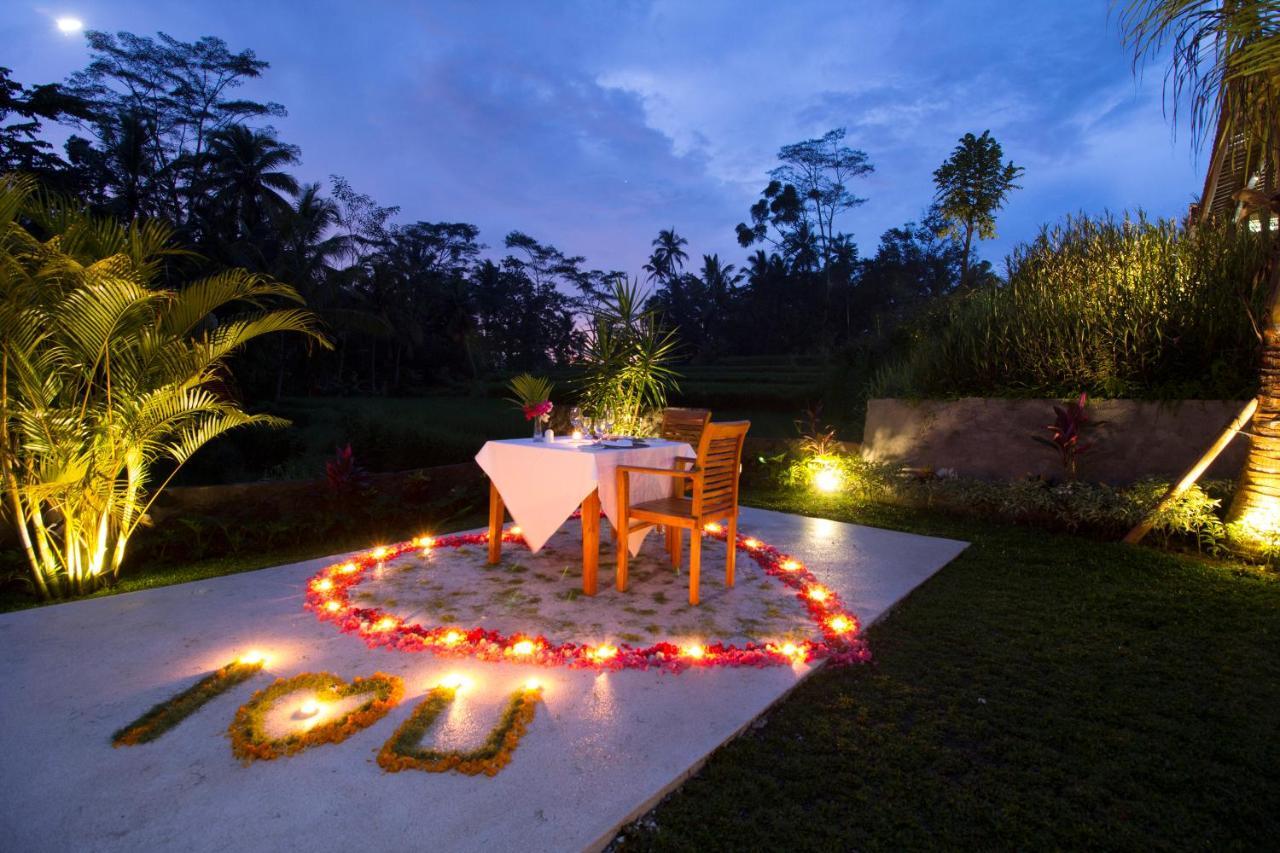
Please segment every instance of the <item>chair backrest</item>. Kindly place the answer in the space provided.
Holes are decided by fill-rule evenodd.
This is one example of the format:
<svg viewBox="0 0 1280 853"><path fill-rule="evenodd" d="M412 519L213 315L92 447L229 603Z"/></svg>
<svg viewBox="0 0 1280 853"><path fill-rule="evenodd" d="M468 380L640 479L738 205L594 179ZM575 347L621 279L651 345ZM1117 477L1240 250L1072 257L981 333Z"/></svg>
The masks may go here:
<svg viewBox="0 0 1280 853"><path fill-rule="evenodd" d="M696 451L699 446L703 432L711 417L711 410L687 408L665 408L662 413L661 438L688 443Z"/></svg>
<svg viewBox="0 0 1280 853"><path fill-rule="evenodd" d="M692 511L696 516L731 511L737 505L738 497L740 462L744 440L750 426L750 421L708 423L703 431L697 454L697 467L703 475L694 482L693 503Z"/></svg>

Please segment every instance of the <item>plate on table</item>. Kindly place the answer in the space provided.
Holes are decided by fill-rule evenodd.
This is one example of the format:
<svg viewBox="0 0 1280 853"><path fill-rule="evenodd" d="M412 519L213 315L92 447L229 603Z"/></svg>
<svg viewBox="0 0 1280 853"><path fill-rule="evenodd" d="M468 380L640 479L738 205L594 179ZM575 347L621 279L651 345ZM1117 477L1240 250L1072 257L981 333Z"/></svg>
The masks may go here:
<svg viewBox="0 0 1280 853"><path fill-rule="evenodd" d="M619 449L641 448L649 446L648 445L636 439L624 438L611 438L603 441L603 445L608 448Z"/></svg>

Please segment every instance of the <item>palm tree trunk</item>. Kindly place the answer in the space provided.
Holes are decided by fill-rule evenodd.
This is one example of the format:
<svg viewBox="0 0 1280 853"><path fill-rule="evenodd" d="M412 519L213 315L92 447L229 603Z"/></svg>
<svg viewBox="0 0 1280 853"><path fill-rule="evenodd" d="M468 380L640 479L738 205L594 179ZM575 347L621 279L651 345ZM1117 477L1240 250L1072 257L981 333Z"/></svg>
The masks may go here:
<svg viewBox="0 0 1280 853"><path fill-rule="evenodd" d="M974 228L972 223L966 223L965 239L962 260L962 266L959 285L961 289L966 286L969 272L972 237Z"/></svg>
<svg viewBox="0 0 1280 853"><path fill-rule="evenodd" d="M1267 325L1263 333L1258 406L1250 425L1250 447L1243 472L1227 517L1228 534L1234 546L1259 557L1280 547L1280 251L1272 251L1270 280L1271 291L1267 315Z"/></svg>

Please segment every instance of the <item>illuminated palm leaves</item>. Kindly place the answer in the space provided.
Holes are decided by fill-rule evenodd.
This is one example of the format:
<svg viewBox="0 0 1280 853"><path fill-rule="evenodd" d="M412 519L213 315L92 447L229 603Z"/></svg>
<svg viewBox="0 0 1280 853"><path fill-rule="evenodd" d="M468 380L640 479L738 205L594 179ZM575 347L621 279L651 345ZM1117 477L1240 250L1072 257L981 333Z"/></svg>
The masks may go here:
<svg viewBox="0 0 1280 853"><path fill-rule="evenodd" d="M613 292L599 304L593 314L584 355L588 367L582 383L582 401L585 408L597 416L612 411L616 433L635 434L641 430L646 414L665 407L668 392L677 389L677 375L672 367L680 346L675 331L664 327L657 312L647 309L643 303L644 294L639 284L620 276L613 281Z"/></svg>
<svg viewBox="0 0 1280 853"><path fill-rule="evenodd" d="M281 425L280 419L244 413L226 394L227 358L251 340L276 331L302 332L320 341L312 315L302 307L275 308L281 301L301 303L292 287L239 270L227 271L173 291L156 282L168 258L184 253L172 246L170 229L155 223L120 224L88 217L70 201L37 197L30 181L3 177L0 182L0 353L4 363L0 404L0 447L6 506L28 556L37 590L44 596L86 591L118 573L131 534L146 513L150 466L163 459L182 465L199 447L228 430L247 425ZM29 231L19 215L36 223ZM42 240L32 230L53 235Z"/></svg>

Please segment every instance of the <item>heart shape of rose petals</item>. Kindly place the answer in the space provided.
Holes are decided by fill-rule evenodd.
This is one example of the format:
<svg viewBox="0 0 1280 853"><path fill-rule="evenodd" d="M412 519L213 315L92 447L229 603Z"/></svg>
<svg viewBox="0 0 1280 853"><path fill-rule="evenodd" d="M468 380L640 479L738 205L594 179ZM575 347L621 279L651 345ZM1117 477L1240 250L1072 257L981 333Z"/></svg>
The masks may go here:
<svg viewBox="0 0 1280 853"><path fill-rule="evenodd" d="M368 677L357 677L348 683L332 673L317 672L279 679L268 687L254 694L248 702L239 708L229 729L233 754L246 764L256 760L270 760L325 743L339 743L384 717L403 697L404 690L401 678L380 672ZM353 696L367 695L365 701L347 712L303 730L292 732L282 737L273 737L264 730L265 717L282 698L292 693L308 689L314 691L320 701L330 702Z"/></svg>

